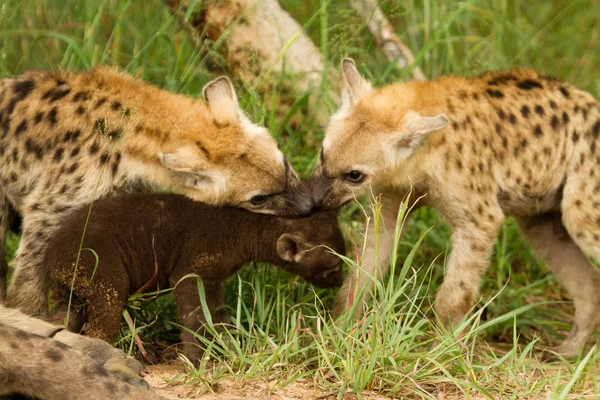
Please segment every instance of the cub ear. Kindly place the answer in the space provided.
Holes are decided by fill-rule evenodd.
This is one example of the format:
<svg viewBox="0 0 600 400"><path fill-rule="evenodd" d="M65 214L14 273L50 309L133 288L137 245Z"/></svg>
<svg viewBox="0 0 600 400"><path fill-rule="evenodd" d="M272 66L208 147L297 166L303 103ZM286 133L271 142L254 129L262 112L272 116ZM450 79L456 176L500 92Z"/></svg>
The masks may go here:
<svg viewBox="0 0 600 400"><path fill-rule="evenodd" d="M280 236L277 241L276 248L277 253L281 259L285 261L292 262L300 262L306 250L307 245L303 238L297 235L285 233Z"/></svg>
<svg viewBox="0 0 600 400"><path fill-rule="evenodd" d="M203 95L216 122L221 125L225 125L238 122L240 119L241 110L240 110L235 90L230 80L226 77L222 76L206 84L203 90Z"/></svg>
<svg viewBox="0 0 600 400"><path fill-rule="evenodd" d="M349 58L342 59L341 67L344 80L344 90L342 96L344 105L348 106L354 104L364 96L372 91L372 85L360 75L353 60Z"/></svg>
<svg viewBox="0 0 600 400"><path fill-rule="evenodd" d="M158 153L158 156L163 166L170 170L176 172L199 173L207 168L207 161L205 157L192 149L188 147L181 147L170 153Z"/></svg>

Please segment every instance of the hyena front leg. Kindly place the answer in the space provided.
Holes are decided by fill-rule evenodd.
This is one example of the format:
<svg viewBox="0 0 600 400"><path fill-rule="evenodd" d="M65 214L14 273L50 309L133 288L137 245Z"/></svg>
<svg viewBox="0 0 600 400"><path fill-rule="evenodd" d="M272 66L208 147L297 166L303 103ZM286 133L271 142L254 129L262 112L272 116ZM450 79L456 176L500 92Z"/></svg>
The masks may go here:
<svg viewBox="0 0 600 400"><path fill-rule="evenodd" d="M474 304L483 274L486 270L490 253L496 238L497 232L503 221L504 216L500 208L485 208L481 207L476 210L469 210L449 220L452 227L452 238L451 251L443 284L438 292L435 303L435 309L437 316L444 325L455 327L461 320Z"/></svg>
<svg viewBox="0 0 600 400"><path fill-rule="evenodd" d="M574 325L570 334L555 350L565 358L576 357L589 336L594 330L600 319L600 314L598 310L600 306L600 274L593 266L577 245L568 237L561 238L556 235L554 227L556 214L542 215L525 219L517 219L524 235L528 240L536 255L545 261L546 265L573 299L575 307Z"/></svg>
<svg viewBox="0 0 600 400"><path fill-rule="evenodd" d="M11 307L17 308L29 315L37 315L46 316L48 312L47 306L48 288L47 275L42 264L48 240L60 225L63 217L72 209L64 205L55 208L44 205L41 201L24 206L23 215L23 231L17 255L17 265L8 290L7 304Z"/></svg>
<svg viewBox="0 0 600 400"><path fill-rule="evenodd" d="M6 244L7 234L9 226L10 214L8 199L3 194L0 188L0 303L3 303L6 299L6 290L8 266L6 262L5 248Z"/></svg>
<svg viewBox="0 0 600 400"><path fill-rule="evenodd" d="M371 298L373 289L377 281L387 274L390 268L390 261L398 213L402 197L388 196L382 196L381 219L378 223L378 233L375 232L375 221L371 220L367 234L367 242L360 269L352 271L345 281L336 298L332 314L337 317L343 312L352 308L360 293L364 290L361 302L356 309L355 317L359 317L362 313L366 302Z"/></svg>

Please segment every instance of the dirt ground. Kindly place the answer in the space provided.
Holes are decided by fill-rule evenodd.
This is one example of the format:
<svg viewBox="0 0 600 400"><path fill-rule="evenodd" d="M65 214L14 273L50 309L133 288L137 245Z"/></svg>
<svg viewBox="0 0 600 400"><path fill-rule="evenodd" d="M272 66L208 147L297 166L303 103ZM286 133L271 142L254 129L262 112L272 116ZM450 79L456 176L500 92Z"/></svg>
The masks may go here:
<svg viewBox="0 0 600 400"><path fill-rule="evenodd" d="M326 391L320 390L306 380L298 380L291 383L284 388L269 388L267 383L261 380L253 379L245 380L244 385L241 387L232 380L219 380L218 393L206 393L206 385L195 385L177 382L169 383L174 378L185 373L184 367L176 362L165 364L147 366L146 380L157 393L172 399L230 400L285 400L289 399L310 400L335 400L339 391ZM391 398L371 393L363 392L363 400L386 400ZM350 393L345 393L342 400L356 400L357 396Z"/></svg>
<svg viewBox="0 0 600 400"><path fill-rule="evenodd" d="M291 383L284 388L269 388L266 382L256 379L247 379L241 387L232 380L220 380L218 389L216 393L206 393L207 389L205 385L196 385L179 382L172 383L173 379L186 373L184 366L175 361L165 364L151 365L147 367L146 380L156 392L171 399L230 400L335 400L338 394L337 390L328 391L319 389L312 383L307 380L297 380ZM389 400L394 399L371 392L363 392L361 397L365 400ZM462 396L455 394L445 394L440 392L435 395L438 400L460 400ZM357 396L351 393L344 393L342 400L358 400ZM471 400L482 400L486 397L472 396Z"/></svg>

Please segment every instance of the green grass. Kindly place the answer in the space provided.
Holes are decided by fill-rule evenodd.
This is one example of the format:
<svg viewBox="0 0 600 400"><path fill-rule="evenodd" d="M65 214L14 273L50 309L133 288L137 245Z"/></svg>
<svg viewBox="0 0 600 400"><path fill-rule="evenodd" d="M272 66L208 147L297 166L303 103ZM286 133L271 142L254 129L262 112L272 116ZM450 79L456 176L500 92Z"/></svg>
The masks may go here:
<svg viewBox="0 0 600 400"><path fill-rule="evenodd" d="M398 261L393 276L380 283L377 297L362 320L332 323L327 315L335 290L320 290L265 265L249 265L228 281L227 303L236 326L209 345L214 358L205 360L197 369L190 368L187 379L208 392L227 379L241 386L250 379L268 380L273 391L298 380L311 380L323 391L335 390L339 399L347 389L359 395L366 389L399 398L434 398L438 390L460 393L459 398L575 398L600 396L597 374L600 366L600 351L594 350L575 362L540 363L532 346L556 345L570 329L572 307L566 295L521 240L511 219L501 230L477 307L465 335L459 341L439 331L430 320L433 295L441 283L450 231L434 210L420 209L407 223L407 232L398 243ZM401 37L415 52L418 63L429 78L449 73L469 75L492 69L530 66L569 81L600 99L600 2L579 0L535 1L416 1L382 0L381 5ZM214 77L207 69L208 61L194 52L184 32L160 1L5 0L0 6L0 78L36 68L79 70L98 64L114 64L143 79L171 91L200 97L203 85ZM378 86L407 77L404 72L390 67L358 17L343 0L282 0L282 4L304 27L326 57L326 62L336 67L343 56L354 57L361 71ZM324 129L303 106L283 113L277 106L277 98L290 102L284 89L275 84L272 92L274 101L264 101L249 85L239 85L240 102L250 117L269 128L296 169L305 177L312 171ZM137 299L128 308L148 349L159 356L163 347L151 347L150 342L171 343L178 338L173 300L168 296L153 302ZM366 219L356 204L343 209L340 220L348 237L360 247ZM128 329L124 327L120 346L134 350ZM12 235L8 244L10 258L19 240ZM281 76L279 83L293 78Z"/></svg>

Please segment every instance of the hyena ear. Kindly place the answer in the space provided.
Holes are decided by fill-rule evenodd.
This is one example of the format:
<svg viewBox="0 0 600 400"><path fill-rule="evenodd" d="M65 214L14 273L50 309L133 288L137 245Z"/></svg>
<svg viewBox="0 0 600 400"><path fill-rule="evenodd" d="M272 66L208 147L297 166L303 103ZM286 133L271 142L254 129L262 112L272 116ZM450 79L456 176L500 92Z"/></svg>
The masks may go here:
<svg viewBox="0 0 600 400"><path fill-rule="evenodd" d="M238 122L240 119L241 110L240 110L235 90L230 80L226 77L222 76L206 84L203 90L203 95L216 122L221 125L225 125Z"/></svg>
<svg viewBox="0 0 600 400"><path fill-rule="evenodd" d="M391 148L395 150L394 159L405 158L416 151L425 143L428 136L432 133L445 127L449 122L447 117L443 113L433 117L424 117L414 112L410 112L405 118L404 126L400 132L394 133L392 141L393 141Z"/></svg>
<svg viewBox="0 0 600 400"><path fill-rule="evenodd" d="M443 128L448 124L449 121L445 114L439 114L433 117L424 117L417 113L411 112L405 117L405 123L403 129L403 131L413 137L425 135Z"/></svg>
<svg viewBox="0 0 600 400"><path fill-rule="evenodd" d="M343 100L343 105L348 106L355 104L361 98L372 91L372 85L360 75L353 60L349 58L342 59L341 67L344 80L344 89L342 94Z"/></svg>
<svg viewBox="0 0 600 400"><path fill-rule="evenodd" d="M307 247L306 243L302 237L293 234L285 233L278 238L276 246L276 250L280 258L285 261L292 262L301 262L303 255L307 252Z"/></svg>
<svg viewBox="0 0 600 400"><path fill-rule="evenodd" d="M186 173L200 173L207 168L207 159L197 151L189 147L181 147L170 153L157 153L162 165L171 171Z"/></svg>

